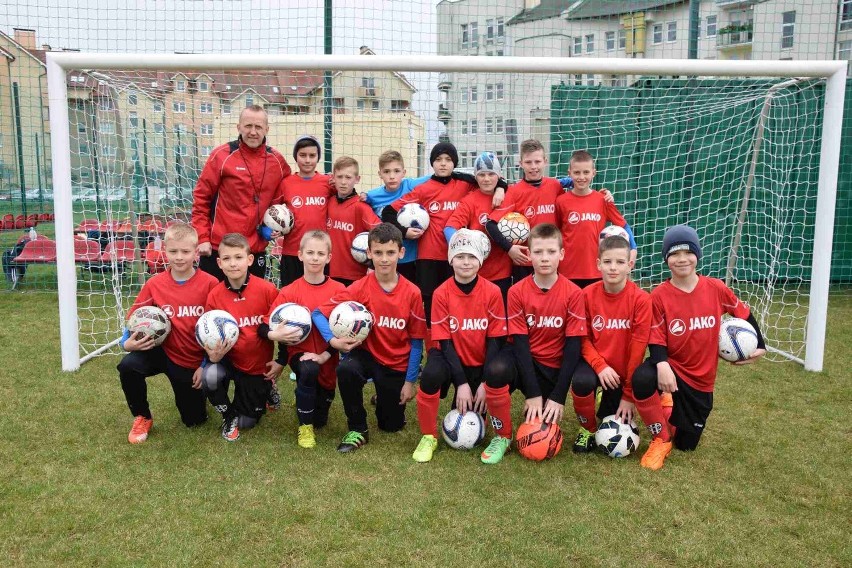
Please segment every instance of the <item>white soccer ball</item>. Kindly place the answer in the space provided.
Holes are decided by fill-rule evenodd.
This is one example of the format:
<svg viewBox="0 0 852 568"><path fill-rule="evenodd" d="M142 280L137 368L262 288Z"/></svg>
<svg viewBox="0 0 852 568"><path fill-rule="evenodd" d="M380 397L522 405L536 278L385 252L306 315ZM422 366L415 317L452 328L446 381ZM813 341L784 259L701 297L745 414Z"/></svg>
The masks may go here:
<svg viewBox="0 0 852 568"><path fill-rule="evenodd" d="M454 449L463 450L467 450L471 449L484 439L485 431L485 424L482 416L473 411L468 411L462 416L456 409L452 409L446 415L442 423L442 435L447 444Z"/></svg>
<svg viewBox="0 0 852 568"><path fill-rule="evenodd" d="M599 241L603 241L606 237L617 236L622 238L629 242L629 235L626 230L622 227L615 225L609 225L602 230L599 235Z"/></svg>
<svg viewBox="0 0 852 568"><path fill-rule="evenodd" d="M195 329L196 338L199 344L203 347L211 350L215 349L221 345L225 345L228 350L234 346L239 336L239 328L236 319L230 314L223 310L212 310L204 313L198 320Z"/></svg>
<svg viewBox="0 0 852 568"><path fill-rule="evenodd" d="M353 301L344 301L334 308L329 317L329 322L332 333L336 338L363 340L368 336L373 326L374 321L372 313L361 303Z"/></svg>
<svg viewBox="0 0 852 568"><path fill-rule="evenodd" d="M757 348L758 344L757 334L754 328L748 321L738 318L731 318L722 322L719 332L719 356L723 359L730 362L742 361L749 358Z"/></svg>
<svg viewBox="0 0 852 568"><path fill-rule="evenodd" d="M409 203L402 206L398 212L397 220L400 225L406 228L427 229L429 225L430 219L428 212L423 206L418 203Z"/></svg>
<svg viewBox="0 0 852 568"><path fill-rule="evenodd" d="M367 256L368 246L368 232L362 232L354 237L352 243L350 250L352 256L359 264L367 265L369 260Z"/></svg>
<svg viewBox="0 0 852 568"><path fill-rule="evenodd" d="M512 244L522 244L526 242L530 232L530 226L529 222L525 216L516 212L509 212L496 224L502 235L512 242Z"/></svg>
<svg viewBox="0 0 852 568"><path fill-rule="evenodd" d="M277 204L269 207L263 217L263 223L268 227L284 235L289 234L294 225L294 216L290 209L285 204Z"/></svg>
<svg viewBox="0 0 852 568"><path fill-rule="evenodd" d="M171 330L171 323L167 315L161 308L154 306L141 306L134 311L129 317L127 325L127 329L133 334L140 332L147 336L153 337L154 341L154 345L161 345L165 340Z"/></svg>
<svg viewBox="0 0 852 568"><path fill-rule="evenodd" d="M632 422L629 424L625 423L614 415L611 415L604 418L595 435L595 441L598 447L602 452L611 457L618 458L627 456L639 447L640 439L636 424Z"/></svg>
<svg viewBox="0 0 852 568"><path fill-rule="evenodd" d="M311 312L305 307L295 303L287 302L276 307L272 312L269 319L269 324L270 330L274 330L283 325L293 329L297 329L301 332L301 336L296 340L292 342L285 342L289 345L297 345L306 339L309 335L312 329Z"/></svg>

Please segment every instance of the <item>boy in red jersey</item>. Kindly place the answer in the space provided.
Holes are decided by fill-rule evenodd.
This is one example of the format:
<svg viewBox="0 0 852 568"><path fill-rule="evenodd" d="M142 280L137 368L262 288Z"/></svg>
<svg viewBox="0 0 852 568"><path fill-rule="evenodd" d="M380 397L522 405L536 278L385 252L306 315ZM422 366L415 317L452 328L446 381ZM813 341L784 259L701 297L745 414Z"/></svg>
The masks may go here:
<svg viewBox="0 0 852 568"><path fill-rule="evenodd" d="M720 280L699 275L695 269L702 253L696 230L686 225L675 225L666 231L663 241L662 254L673 276L652 291L652 322L649 343L650 357L638 367L633 377L633 391L637 410L653 436L650 446L640 462L641 466L654 470L661 469L673 446L682 451L694 450L698 444L713 406L713 393L718 365L718 336L723 312L747 320L757 332L758 348L749 359L734 364L750 364L765 354L765 344L757 322L746 305ZM672 396L671 418L665 418L660 392Z"/></svg>
<svg viewBox="0 0 852 568"><path fill-rule="evenodd" d="M176 406L185 425L194 426L205 422L207 418L205 398L194 379L205 353L195 340L195 323L203 311L208 293L218 283L214 277L193 267L198 235L190 225L176 222L166 230L163 243L168 264L167 270L152 277L144 285L129 311L128 316L141 306L158 306L167 314L171 323L171 331L161 346L155 346L152 338L141 333L131 334L126 330L120 343L127 353L117 366L122 389L134 421L127 440L131 443L143 443L154 425L147 398L147 377L162 373L166 374L174 392Z"/></svg>
<svg viewBox="0 0 852 568"><path fill-rule="evenodd" d="M601 279L601 273L598 267L598 254L599 236L608 221L613 224L625 228L629 236L631 248L630 258L635 264L636 248L631 229L613 202L606 200L604 194L591 190L591 184L596 172L593 158L588 152L582 150L573 152L569 166L569 174L573 182L573 188L556 199L557 225L561 228L566 255L559 267L559 272L582 288Z"/></svg>
<svg viewBox="0 0 852 568"><path fill-rule="evenodd" d="M357 262L349 252L354 238L360 233L368 231L382 222L368 205L358 198L355 187L360 180L358 163L354 158L343 156L334 161L333 176L337 195L329 201L328 210L327 231L331 238L332 249L338 252L332 257L329 267L329 275L347 287L367 273L367 267Z"/></svg>
<svg viewBox="0 0 852 568"><path fill-rule="evenodd" d="M581 426L572 450L576 453L590 452L595 449L594 433L597 429L597 417L605 417L614 414L628 423L633 419L634 409L630 379L644 357L650 332L651 310L650 296L628 279L634 265L627 240L619 236L610 236L600 243L597 264L603 279L583 289L587 321L588 335L582 339L582 359L575 370L571 390L574 409ZM598 385L603 389L601 403L596 416L595 409L595 396Z"/></svg>
<svg viewBox="0 0 852 568"><path fill-rule="evenodd" d="M439 342L439 347L429 350L417 393L417 411L422 437L412 456L414 460L421 463L430 461L437 446L437 420L441 396L446 396L451 384L455 387L454 407L463 415L469 409L482 414L485 410L485 391L482 370L497 354L501 347L500 339L506 336L505 309L499 289L495 284L477 275L487 252L484 247L487 236L480 232L462 228L450 239L448 257L455 275L436 288L432 309L432 340Z"/></svg>
<svg viewBox="0 0 852 568"><path fill-rule="evenodd" d="M581 338L586 335L586 319L583 297L579 288L558 272L558 264L564 255L559 228L550 223L543 223L533 227L528 242L534 274L511 286L508 297L508 332L513 343L506 346L485 370L486 384L486 403L496 435L481 456L483 463L492 464L500 462L511 444L512 431L510 391L519 387L525 395L524 415L527 422L542 421L555 424L561 420L571 380L581 356Z"/></svg>
<svg viewBox="0 0 852 568"><path fill-rule="evenodd" d="M268 339L280 342L277 360L280 365L288 365L296 375L296 386L295 393L297 414L299 425L297 441L300 447L311 448L315 446L315 430L323 427L327 424L329 410L335 395L336 380L335 371L338 361L337 351L330 348L315 326L308 337L297 345L286 345L288 341L296 340L302 332L281 327L268 333ZM342 284L324 275L324 271L332 256L330 237L324 231L314 230L303 234L298 254L304 265L304 275L281 290L272 305L270 313L281 304L292 302L303 306L312 311L346 288Z"/></svg>
<svg viewBox="0 0 852 568"><path fill-rule="evenodd" d="M485 225L489 215L493 210L493 198L502 174L500 162L492 152L482 152L474 162L474 171L479 190L469 193L460 203L447 222L444 233L448 243L456 231L464 227L486 233ZM498 246L490 246L490 253L486 254L478 275L496 284L500 289L505 304L509 288L511 284L512 262L507 252Z"/></svg>
<svg viewBox="0 0 852 568"><path fill-rule="evenodd" d="M207 351L207 363L201 374L201 385L214 408L223 415L221 434L226 441L236 441L240 435L239 429L253 429L265 412L265 405L273 380L283 371L283 366L273 360L273 344L267 339L269 328L263 321L278 292L273 284L248 272L253 259L247 240L241 234L231 233L224 236L219 246L218 263L226 278L209 292L204 311L219 309L230 313L237 321L240 331L236 344L229 351L219 348ZM229 398L228 389L232 379L235 385L233 402Z"/></svg>
<svg viewBox="0 0 852 568"><path fill-rule="evenodd" d="M283 182L283 201L293 213L294 225L290 233L284 236L280 261L280 284L282 288L295 281L303 275L304 267L303 262L298 258L302 236L309 231L324 230L327 225L328 202L332 195L329 188L329 176L316 171L321 152L320 144L316 138L307 135L299 138L294 145L293 156L298 168L298 174L286 177Z"/></svg>
<svg viewBox="0 0 852 568"><path fill-rule="evenodd" d="M354 452L368 442L367 417L363 402L363 389L368 378L373 378L377 397L375 411L379 429L389 432L400 431L405 425L405 406L414 396L414 387L420 368L424 336L426 331L421 294L417 287L396 272L398 261L404 254L401 232L392 225L384 223L369 231L369 254L375 270L312 312L314 324L331 347L347 354L337 367L338 384L350 431L344 437L337 449L342 453ZM374 326L364 342L333 338L327 318L338 303L352 300L360 302L374 315Z"/></svg>

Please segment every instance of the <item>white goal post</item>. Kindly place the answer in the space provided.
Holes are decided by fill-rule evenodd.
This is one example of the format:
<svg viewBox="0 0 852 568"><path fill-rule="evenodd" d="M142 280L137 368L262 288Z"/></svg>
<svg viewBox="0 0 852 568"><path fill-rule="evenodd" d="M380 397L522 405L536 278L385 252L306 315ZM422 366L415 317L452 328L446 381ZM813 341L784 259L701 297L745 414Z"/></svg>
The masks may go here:
<svg viewBox="0 0 852 568"><path fill-rule="evenodd" d="M731 77L825 78L825 90L821 132L818 182L809 288L809 299L804 360L788 356L803 363L807 370L820 371L823 366L832 246L847 62L843 61L750 61L604 58L420 56L270 55L161 54L47 52L47 69L54 197L62 366L65 371L77 370L81 363L77 301L77 275L74 260L74 221L72 209L71 144L66 74L72 70L244 70L248 69L334 71L456 72L535 74L591 74L647 76ZM87 359L110 347L113 343L85 355Z"/></svg>

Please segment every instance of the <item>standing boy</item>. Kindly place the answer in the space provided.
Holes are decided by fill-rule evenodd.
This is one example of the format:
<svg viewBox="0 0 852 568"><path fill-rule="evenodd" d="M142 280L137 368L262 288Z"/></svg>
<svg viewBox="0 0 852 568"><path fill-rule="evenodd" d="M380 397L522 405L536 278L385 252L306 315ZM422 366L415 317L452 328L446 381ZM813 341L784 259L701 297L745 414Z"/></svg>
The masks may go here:
<svg viewBox="0 0 852 568"><path fill-rule="evenodd" d="M396 272L398 261L404 254L401 232L392 225L383 223L370 231L368 254L374 265L374 271L357 281L313 312L313 321L331 347L348 354L337 367L337 378L349 430L337 448L340 453L354 452L369 441L367 417L363 402L363 388L369 378L373 378L377 397L375 411L379 429L388 432L400 431L405 425L405 405L414 397L414 386L419 372L425 331L425 319L421 295L417 287ZM361 302L374 316L374 326L364 342L349 339L339 339L332 336L327 318L338 304L350 300Z"/></svg>
<svg viewBox="0 0 852 568"><path fill-rule="evenodd" d="M337 350L329 347L315 326L308 337L299 344L287 346L286 342L294 340L302 333L298 330L288 331L284 325L268 334L270 340L279 341L278 363L283 366L288 364L296 376L296 408L299 425L297 441L300 447L311 448L315 446L315 430L326 426L330 407L335 395L336 380L335 373L338 362ZM289 302L303 306L312 311L346 288L342 284L326 276L324 271L332 257L331 240L326 232L315 230L303 234L297 255L304 265L303 276L281 290L272 304L270 315L277 306Z"/></svg>
<svg viewBox="0 0 852 568"><path fill-rule="evenodd" d="M633 377L633 391L638 411L653 436L651 444L639 463L644 467L655 470L661 469L673 446L682 451L691 451L697 447L713 405L713 393L718 365L718 335L723 313L748 320L757 332L758 347L749 359L734 364L750 364L765 354L765 344L757 322L746 305L720 280L699 275L696 270L702 251L696 231L688 225L675 225L666 231L663 241L662 254L671 272L671 278L652 290L652 320L649 344L650 357L638 367ZM671 418L665 417L660 392L671 396Z"/></svg>
<svg viewBox="0 0 852 568"><path fill-rule="evenodd" d="M158 306L166 313L171 324L171 331L161 346L155 346L152 338L141 333L131 334L127 329L120 343L127 353L117 366L122 389L134 421L127 440L133 444L145 442L152 427L153 421L148 402L146 378L163 372L170 381L178 410L185 425L191 427L205 422L207 418L205 397L193 377L200 367L204 352L195 340L195 324L203 309L209 292L218 282L213 276L195 269L193 265L197 244L197 234L191 226L183 223L175 223L166 230L163 243L168 264L167 270L152 277L144 285L129 311L128 316L141 306Z"/></svg>
<svg viewBox="0 0 852 568"><path fill-rule="evenodd" d="M231 443L239 438L241 429L252 429L263 416L272 382L284 368L273 359L273 344L267 338L269 327L263 320L278 292L275 286L262 278L248 274L254 260L245 236L232 232L223 237L219 246L218 264L225 275L225 280L212 289L207 299L205 311L216 309L227 311L237 320L240 331L237 342L229 351L221 348L206 351L208 362L201 374L201 384L210 402L223 416L221 436ZM233 401L229 399L228 389L232 380L235 384Z"/></svg>
<svg viewBox="0 0 852 568"><path fill-rule="evenodd" d="M333 174L337 195L330 200L328 207L327 231L332 241L332 249L338 252L332 258L329 267L329 273L331 277L347 286L367 273L367 267L354 259L350 252L353 239L360 233L368 231L379 224L380 220L368 205L358 199L355 187L360 180L358 163L354 158L343 156L336 160L333 166Z"/></svg>
<svg viewBox="0 0 852 568"><path fill-rule="evenodd" d="M611 236L600 242L597 265L603 279L583 289L588 333L582 340L582 359L575 370L571 390L574 408L580 427L573 449L574 453L589 452L595 449L594 433L597 429L597 418L615 415L628 423L633 419L634 409L632 390L630 379L644 357L650 332L651 310L650 296L628 279L635 262L631 258L629 242L619 236ZM595 414L596 390L599 386L603 389L600 407Z"/></svg>
<svg viewBox="0 0 852 568"><path fill-rule="evenodd" d="M499 352L502 338L506 336L506 321L504 305L498 286L477 275L487 252L483 245L486 237L482 232L462 228L450 239L448 258L455 275L436 288L432 309L432 339L440 346L429 350L417 393L417 411L422 437L413 454L413 459L418 462L429 462L437 445L437 420L441 396L446 396L451 383L455 390L453 406L463 415L468 409L482 414L485 410L485 388L482 370Z"/></svg>
<svg viewBox="0 0 852 568"><path fill-rule="evenodd" d="M559 228L550 223L541 223L532 229L528 242L533 274L510 287L508 298L508 332L513 343L506 346L485 371L486 383L486 403L496 435L481 456L483 463L494 464L500 462L511 444L512 429L510 391L520 387L526 398L524 408L525 420L530 423L539 420L550 423L558 423L561 419L570 384L581 354L581 338L586 335L586 320L584 302L580 289L566 278L558 274L558 264L564 255Z"/></svg>

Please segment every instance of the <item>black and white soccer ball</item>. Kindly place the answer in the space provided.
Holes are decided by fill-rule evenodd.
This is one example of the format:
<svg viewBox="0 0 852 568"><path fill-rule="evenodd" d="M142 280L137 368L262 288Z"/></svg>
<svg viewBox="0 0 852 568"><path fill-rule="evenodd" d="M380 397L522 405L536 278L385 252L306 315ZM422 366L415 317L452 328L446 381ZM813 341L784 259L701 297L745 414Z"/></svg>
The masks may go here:
<svg viewBox="0 0 852 568"><path fill-rule="evenodd" d="M311 313L307 308L298 304L291 302L287 302L276 307L270 315L269 322L270 330L274 330L281 326L286 326L293 329L298 329L301 333L300 339L287 343L290 345L295 345L300 343L308 337L312 329Z"/></svg>
<svg viewBox="0 0 852 568"><path fill-rule="evenodd" d="M353 258L359 263L365 265L369 264L369 259L367 253L369 244L368 241L369 232L362 232L354 237L351 245L350 252Z"/></svg>
<svg viewBox="0 0 852 568"><path fill-rule="evenodd" d="M268 227L284 235L290 233L294 225L294 216L290 209L285 204L277 204L269 207L263 217L263 223Z"/></svg>
<svg viewBox="0 0 852 568"><path fill-rule="evenodd" d="M397 216L397 220L400 225L406 228L414 228L424 230L428 228L430 220L429 213L423 206L418 203L409 203L402 206L398 212Z"/></svg>
<svg viewBox="0 0 852 568"><path fill-rule="evenodd" d="M166 313L160 308L156 306L141 306L134 311L130 316L128 320L127 329L133 334L140 332L154 339L154 345L160 345L164 342L171 330L171 323Z"/></svg>
<svg viewBox="0 0 852 568"><path fill-rule="evenodd" d="M446 443L452 448L462 450L467 450L471 449L483 440L485 433L485 424L481 415L473 411L468 411L462 416L457 409L452 409L446 414L442 423L442 435Z"/></svg>
<svg viewBox="0 0 852 568"><path fill-rule="evenodd" d="M344 301L334 308L329 317L329 323L332 334L337 338L363 340L367 338L373 326L374 320L372 313L361 303L354 301Z"/></svg>
<svg viewBox="0 0 852 568"><path fill-rule="evenodd" d="M222 310L212 310L204 313L198 320L195 329L196 340L203 348L213 350L223 345L229 349L235 345L239 336L239 328L238 323L234 317L226 311Z"/></svg>
<svg viewBox="0 0 852 568"><path fill-rule="evenodd" d="M595 441L600 451L611 457L618 458L625 457L637 449L640 443L640 437L635 423L625 423L614 415L610 415L603 419L595 435Z"/></svg>
<svg viewBox="0 0 852 568"><path fill-rule="evenodd" d="M719 332L719 356L726 361L733 362L745 360L752 356L758 345L758 340L756 331L752 325L747 321L739 318L730 318L722 322Z"/></svg>
<svg viewBox="0 0 852 568"><path fill-rule="evenodd" d="M514 244L522 244L526 242L529 236L530 230L530 224L526 217L520 213L514 212L510 212L498 221L497 226L501 234Z"/></svg>

